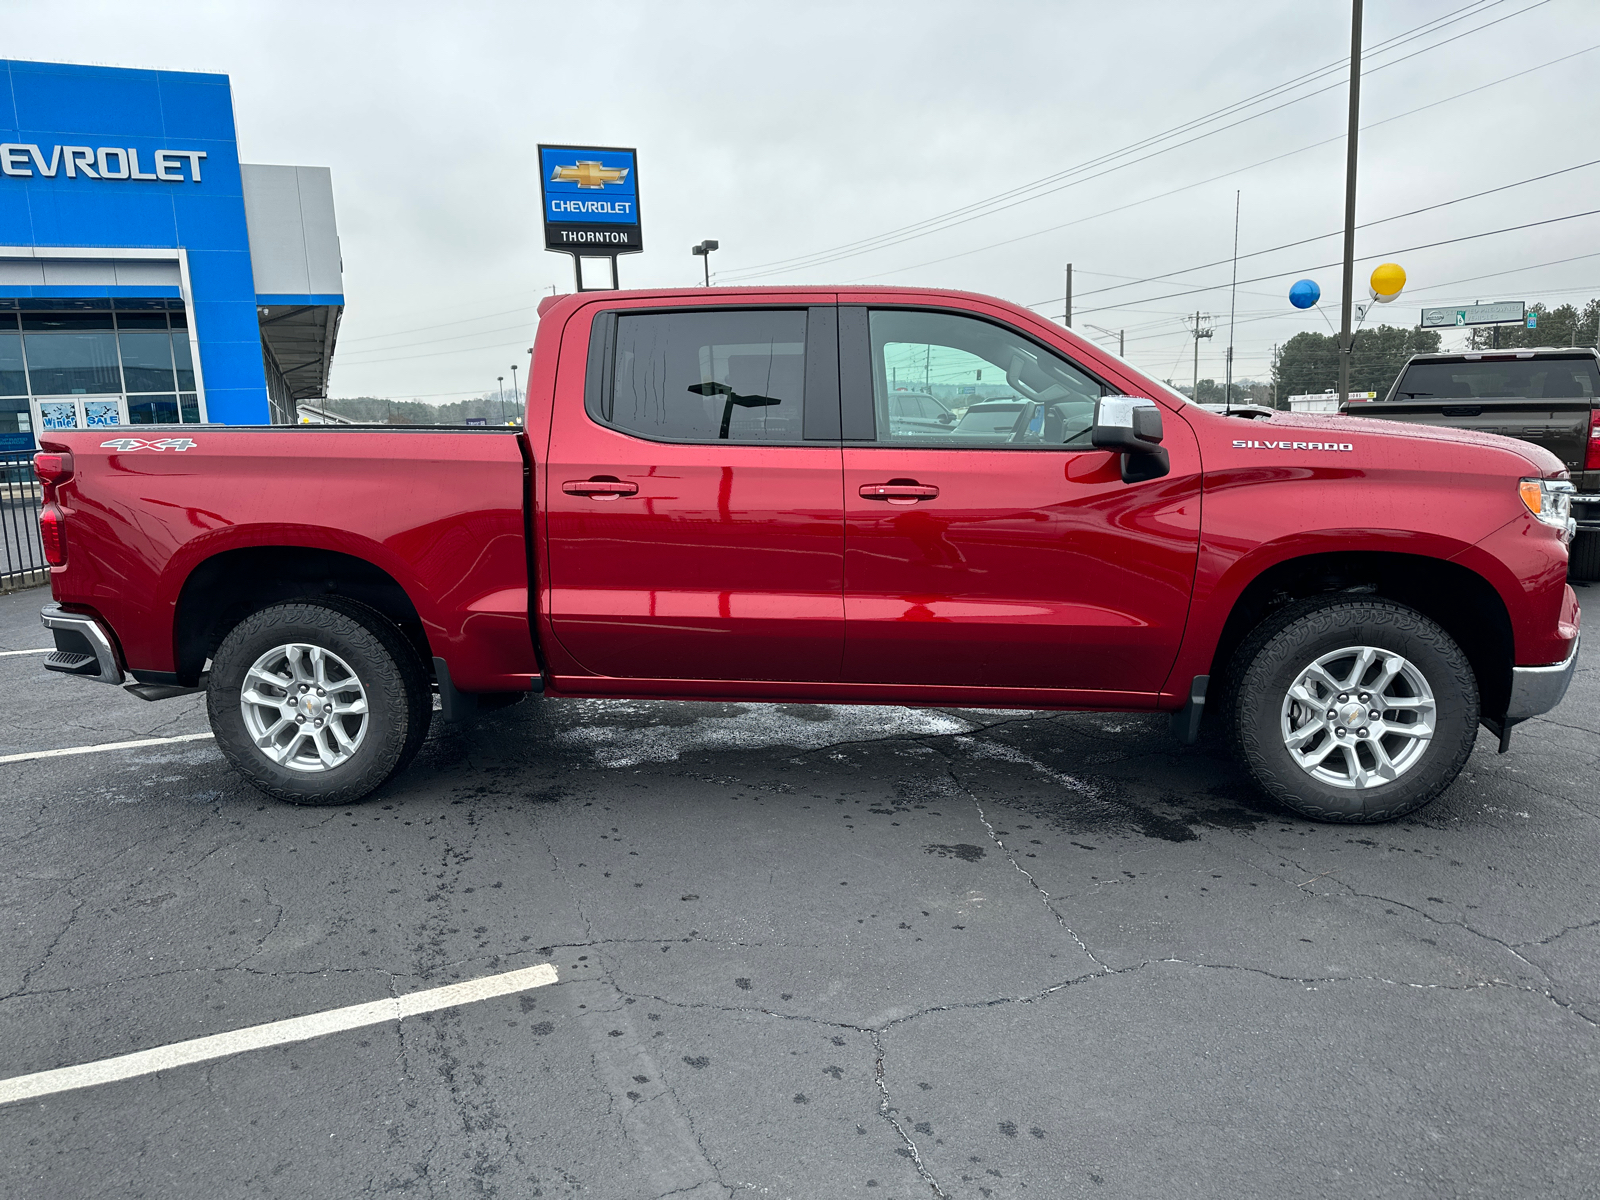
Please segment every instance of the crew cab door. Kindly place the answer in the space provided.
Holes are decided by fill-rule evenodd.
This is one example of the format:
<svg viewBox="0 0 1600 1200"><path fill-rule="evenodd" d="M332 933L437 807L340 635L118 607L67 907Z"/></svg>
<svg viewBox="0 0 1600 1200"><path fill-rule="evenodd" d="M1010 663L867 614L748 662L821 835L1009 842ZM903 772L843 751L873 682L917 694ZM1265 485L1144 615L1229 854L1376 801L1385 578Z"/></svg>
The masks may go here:
<svg viewBox="0 0 1600 1200"><path fill-rule="evenodd" d="M844 439L846 681L919 684L950 688L1066 689L1100 701L1158 692L1176 656L1186 618L1198 548L1200 481L1198 447L1188 424L1170 412L1164 422L1172 473L1143 483L1122 483L1119 456L1088 444L1097 398L1117 388L1032 338L992 318L970 311L842 306L839 311ZM897 388L936 395L960 415L943 431L898 419L891 401Z"/></svg>
<svg viewBox="0 0 1600 1200"><path fill-rule="evenodd" d="M833 681L839 679L843 640L843 555L835 309L802 302L768 306L644 307L623 305L596 315L590 328L587 373L581 390L568 379L559 385L553 412L546 495L550 622L559 643L584 671L602 676L674 680Z"/></svg>

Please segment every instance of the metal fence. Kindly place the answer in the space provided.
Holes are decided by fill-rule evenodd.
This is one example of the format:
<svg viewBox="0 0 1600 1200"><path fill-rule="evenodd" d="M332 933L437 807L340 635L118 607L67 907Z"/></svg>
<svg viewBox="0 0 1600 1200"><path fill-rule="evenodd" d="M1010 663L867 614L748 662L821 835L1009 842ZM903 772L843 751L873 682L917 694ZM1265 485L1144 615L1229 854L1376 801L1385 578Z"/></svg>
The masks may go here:
<svg viewBox="0 0 1600 1200"><path fill-rule="evenodd" d="M33 470L33 451L0 452L0 592L46 581L48 568L40 541L38 523L41 501L41 489Z"/></svg>

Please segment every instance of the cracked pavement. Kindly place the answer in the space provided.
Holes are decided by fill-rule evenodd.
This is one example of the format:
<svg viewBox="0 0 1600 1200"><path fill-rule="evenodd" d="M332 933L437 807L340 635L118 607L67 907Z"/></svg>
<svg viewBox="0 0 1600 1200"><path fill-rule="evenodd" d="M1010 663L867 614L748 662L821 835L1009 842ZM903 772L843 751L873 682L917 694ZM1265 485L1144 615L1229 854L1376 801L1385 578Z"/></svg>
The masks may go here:
<svg viewBox="0 0 1600 1200"><path fill-rule="evenodd" d="M359 807L302 810L268 801L237 780L208 741L4 765L0 839L9 867L0 886L0 1077L54 1068L550 961L561 982L538 990L0 1108L0 1195L11 1196L246 1197L842 1197L1584 1197L1600 1169L1600 902L1592 885L1600 839L1600 651L1588 647L1565 706L1520 728L1504 757L1484 734L1458 783L1422 813L1388 826L1318 826L1284 814L1252 790L1212 730L1186 750L1153 717L783 705L531 700L465 728L436 723L417 764ZM0 754L205 730L197 697L149 705L111 689L48 675L24 655L0 659ZM0 598L0 650L43 645L37 589Z"/></svg>

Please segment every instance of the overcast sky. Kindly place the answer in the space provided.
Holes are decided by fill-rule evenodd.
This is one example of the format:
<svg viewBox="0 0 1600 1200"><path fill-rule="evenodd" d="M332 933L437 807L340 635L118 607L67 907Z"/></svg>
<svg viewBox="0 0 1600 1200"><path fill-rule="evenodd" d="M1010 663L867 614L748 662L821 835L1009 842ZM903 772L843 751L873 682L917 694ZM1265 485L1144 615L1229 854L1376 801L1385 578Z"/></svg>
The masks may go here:
<svg viewBox="0 0 1600 1200"><path fill-rule="evenodd" d="M990 292L1060 319L1064 264L1075 263L1078 332L1116 343L1088 325L1127 330L1127 357L1153 375L1189 382L1192 346L1182 314L1213 313L1219 335L1201 344L1200 377L1222 377L1229 304L1227 262L1160 281L1100 289L1229 259L1237 189L1241 255L1341 229L1347 92L1339 70L1127 155L1117 153L1348 58L1350 6L1346 0L913 3L395 3L85 3L0 0L7 57L228 73L242 160L332 168L347 295L330 394L452 399L481 393L527 358L539 296L572 289L570 259L542 250L535 147L540 141L638 147L645 253L620 260L623 286L679 286L701 281L692 243L717 237L713 274L738 283L920 284ZM1600 67L1600 4L1589 0L1368 0L1362 125L1360 189L1358 246L1357 297L1376 262L1394 257L1411 277L1404 296L1372 319L1415 325L1419 305L1498 299L1577 301L1600 294L1600 215L1426 249L1410 248L1598 208L1599 165L1397 220L1383 219L1600 159L1593 82ZM1338 320L1339 237L1240 261L1234 377L1265 377L1274 344ZM840 256L844 248L1064 173L1050 188L936 232ZM1322 285L1325 313L1293 311L1286 290L1302 274Z"/></svg>

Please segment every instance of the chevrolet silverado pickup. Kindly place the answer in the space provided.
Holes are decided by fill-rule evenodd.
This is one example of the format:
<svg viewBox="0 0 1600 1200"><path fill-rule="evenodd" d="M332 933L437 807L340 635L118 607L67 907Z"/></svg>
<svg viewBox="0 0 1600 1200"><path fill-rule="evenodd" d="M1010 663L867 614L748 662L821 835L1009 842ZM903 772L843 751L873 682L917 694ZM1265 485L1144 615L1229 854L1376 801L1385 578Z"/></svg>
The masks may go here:
<svg viewBox="0 0 1600 1200"><path fill-rule="evenodd" d="M1168 713L1175 737L1192 743L1207 707L1221 715L1245 768L1271 797L1312 819L1385 821L1423 806L1456 778L1482 724L1506 745L1514 726L1561 701L1577 659L1580 609L1566 580L1572 485L1562 461L1539 446L1490 435L1351 418L1209 412L1061 327L999 299L927 289L714 289L584 292L542 304L522 428L184 427L44 433L37 461L54 598L42 615L58 647L43 665L157 698L203 689L218 746L253 786L293 804L348 804L383 784L416 754L435 712L452 721L529 695L857 703ZM897 416L892 386L951 392L982 379L982 419L933 424Z"/></svg>
<svg viewBox="0 0 1600 1200"><path fill-rule="evenodd" d="M1417 354L1410 359L1382 400L1350 400L1343 408L1347 414L1500 434L1540 445L1560 459L1572 475L1575 491L1571 499L1576 531L1570 550L1572 577L1584 581L1600 580L1600 350L1584 347Z"/></svg>

